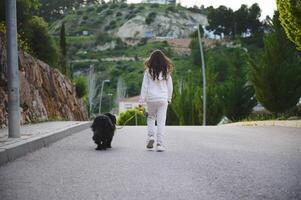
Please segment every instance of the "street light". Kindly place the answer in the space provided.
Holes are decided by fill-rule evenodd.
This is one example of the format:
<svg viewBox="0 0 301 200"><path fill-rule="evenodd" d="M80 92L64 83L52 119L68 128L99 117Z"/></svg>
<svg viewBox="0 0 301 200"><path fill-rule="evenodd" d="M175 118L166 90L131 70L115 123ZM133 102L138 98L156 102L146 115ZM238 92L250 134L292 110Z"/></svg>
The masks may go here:
<svg viewBox="0 0 301 200"><path fill-rule="evenodd" d="M5 3L6 18L6 22L7 50L7 65L8 71L7 76L8 74L8 127L9 137L16 138L20 138L20 107L19 109L20 101L20 96L19 92L20 88L18 60L17 37L17 33L16 0L6 0Z"/></svg>
<svg viewBox="0 0 301 200"><path fill-rule="evenodd" d="M101 114L101 109L102 97L103 93L104 83L108 83L111 81L109 80L103 80L102 83L101 91L100 95L99 108L99 114Z"/></svg>
<svg viewBox="0 0 301 200"><path fill-rule="evenodd" d="M200 29L200 23L198 26L198 37L200 49L201 55L202 67L203 83L203 126L206 126L206 79L205 66L203 50L202 42L201 38Z"/></svg>

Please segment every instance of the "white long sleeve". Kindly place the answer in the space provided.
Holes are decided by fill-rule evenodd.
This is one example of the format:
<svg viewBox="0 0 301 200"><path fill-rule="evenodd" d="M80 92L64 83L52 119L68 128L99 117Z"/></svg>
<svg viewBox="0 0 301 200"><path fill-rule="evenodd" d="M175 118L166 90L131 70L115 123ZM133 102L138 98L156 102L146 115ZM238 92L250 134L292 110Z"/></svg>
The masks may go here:
<svg viewBox="0 0 301 200"><path fill-rule="evenodd" d="M139 103L142 104L145 102L146 102L146 98L148 90L148 84L149 80L148 80L149 78L147 74L147 72L145 72L144 75L142 83L141 91L140 96Z"/></svg>
<svg viewBox="0 0 301 200"><path fill-rule="evenodd" d="M147 69L144 74L143 80L142 83L140 96L139 103L142 104L146 102L171 101L172 97L173 87L171 75L167 75L167 80L164 80L164 79L161 72L161 75L160 73L159 80L153 80L151 76L148 71Z"/></svg>
<svg viewBox="0 0 301 200"><path fill-rule="evenodd" d="M168 75L167 82L168 96L168 101L171 102L173 90L173 84L171 75Z"/></svg>

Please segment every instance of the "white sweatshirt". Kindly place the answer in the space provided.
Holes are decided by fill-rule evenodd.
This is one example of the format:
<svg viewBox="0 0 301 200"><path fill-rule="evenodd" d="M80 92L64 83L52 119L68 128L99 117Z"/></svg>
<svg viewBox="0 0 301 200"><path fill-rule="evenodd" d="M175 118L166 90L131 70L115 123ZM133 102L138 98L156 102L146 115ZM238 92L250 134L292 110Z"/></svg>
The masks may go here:
<svg viewBox="0 0 301 200"><path fill-rule="evenodd" d="M159 80L153 80L148 70L146 70L144 74L144 76L142 84L140 98L139 103L142 104L145 102L154 102L163 101L167 102L167 101L171 102L172 96L173 87L172 83L172 79L170 74L167 75L167 80L163 80L162 71L159 76Z"/></svg>

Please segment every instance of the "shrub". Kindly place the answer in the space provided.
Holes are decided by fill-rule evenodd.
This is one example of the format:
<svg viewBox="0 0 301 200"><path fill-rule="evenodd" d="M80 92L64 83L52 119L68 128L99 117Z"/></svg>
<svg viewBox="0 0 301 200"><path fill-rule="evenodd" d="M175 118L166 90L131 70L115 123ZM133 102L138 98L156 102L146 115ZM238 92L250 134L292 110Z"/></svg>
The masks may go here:
<svg viewBox="0 0 301 200"><path fill-rule="evenodd" d="M88 19L88 16L83 16L83 19L86 20Z"/></svg>
<svg viewBox="0 0 301 200"><path fill-rule="evenodd" d="M143 114L143 112L138 110L139 109L130 109L126 111L121 113L120 114L117 119L117 125L125 125L129 126L136 125L136 123L135 114L137 117L137 125L146 125L146 118Z"/></svg>
<svg viewBox="0 0 301 200"><path fill-rule="evenodd" d="M101 8L102 7L104 9L108 8L109 7L108 4L102 4Z"/></svg>
<svg viewBox="0 0 301 200"><path fill-rule="evenodd" d="M118 7L118 4L112 4L108 7L111 9L114 9Z"/></svg>
<svg viewBox="0 0 301 200"><path fill-rule="evenodd" d="M90 12L94 11L94 7L90 7L86 10L89 12Z"/></svg>
<svg viewBox="0 0 301 200"><path fill-rule="evenodd" d="M108 9L105 13L105 15L109 16L109 15L113 14L113 11L109 9L109 11Z"/></svg>
<svg viewBox="0 0 301 200"><path fill-rule="evenodd" d="M154 12L150 12L152 13L149 13L145 20L145 23L148 25L152 23L155 19L156 17L156 13Z"/></svg>
<svg viewBox="0 0 301 200"><path fill-rule="evenodd" d="M158 8L160 5L158 3L154 3L153 5L152 3L150 7L154 8Z"/></svg>
<svg viewBox="0 0 301 200"><path fill-rule="evenodd" d="M80 10L78 10L77 13L77 15L82 15L84 13Z"/></svg>
<svg viewBox="0 0 301 200"><path fill-rule="evenodd" d="M116 22L115 21L111 21L109 25L105 26L105 31L107 31L113 29L117 27L116 24Z"/></svg>
<svg viewBox="0 0 301 200"><path fill-rule="evenodd" d="M111 21L109 25L112 26L116 26L116 21Z"/></svg>
<svg viewBox="0 0 301 200"><path fill-rule="evenodd" d="M125 19L129 20L135 17L136 17L136 15L132 13L128 14L125 18Z"/></svg>
<svg viewBox="0 0 301 200"><path fill-rule="evenodd" d="M30 47L29 46L27 42L18 34L17 35L18 44L19 48L20 48L24 51L28 52L26 53L31 53ZM5 36L6 33L6 28L4 24L4 23L1 22L0 25L0 33L4 33Z"/></svg>
<svg viewBox="0 0 301 200"><path fill-rule="evenodd" d="M135 8L134 4L131 4L129 7L130 11L131 10Z"/></svg>
<svg viewBox="0 0 301 200"><path fill-rule="evenodd" d="M145 7L143 6L139 6L137 9L141 10L140 11L145 9Z"/></svg>
<svg viewBox="0 0 301 200"><path fill-rule="evenodd" d="M177 10L174 6L170 6L166 8L166 12L177 12Z"/></svg>
<svg viewBox="0 0 301 200"><path fill-rule="evenodd" d="M28 23L24 32L31 50L33 51L33 55L52 66L52 67L57 65L58 61L58 51L56 46L49 33L48 32L48 24L40 17L34 16Z"/></svg>
<svg viewBox="0 0 301 200"><path fill-rule="evenodd" d="M116 14L117 18L118 16L122 16L122 13L121 12L117 12Z"/></svg>
<svg viewBox="0 0 301 200"><path fill-rule="evenodd" d="M120 6L120 8L127 8L127 4L126 3L122 3Z"/></svg>
<svg viewBox="0 0 301 200"><path fill-rule="evenodd" d="M104 9L102 5L101 7L99 7L95 10L99 13L102 12Z"/></svg>
<svg viewBox="0 0 301 200"><path fill-rule="evenodd" d="M87 78L84 76L77 76L77 78L76 76L74 80L76 91L76 95L79 99L80 98L84 97L87 93Z"/></svg>

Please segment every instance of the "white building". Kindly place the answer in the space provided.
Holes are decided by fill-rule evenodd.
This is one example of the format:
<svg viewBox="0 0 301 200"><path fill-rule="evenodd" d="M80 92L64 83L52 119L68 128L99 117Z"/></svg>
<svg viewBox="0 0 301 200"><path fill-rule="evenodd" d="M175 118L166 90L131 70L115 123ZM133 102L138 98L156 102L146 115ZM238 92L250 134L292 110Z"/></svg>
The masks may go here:
<svg viewBox="0 0 301 200"><path fill-rule="evenodd" d="M129 109L134 109L134 108L139 106L139 100L140 96L136 96L132 97L123 99L120 99L119 104L119 115L122 112L124 112ZM144 106L146 109L146 104Z"/></svg>

